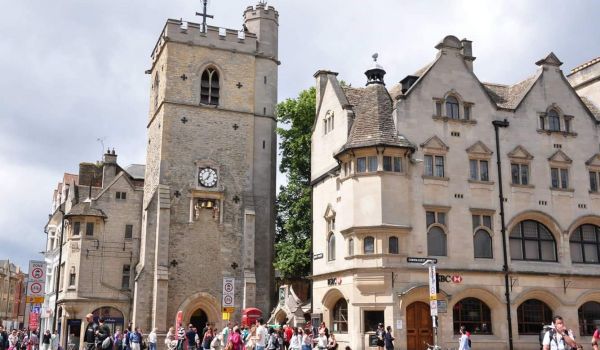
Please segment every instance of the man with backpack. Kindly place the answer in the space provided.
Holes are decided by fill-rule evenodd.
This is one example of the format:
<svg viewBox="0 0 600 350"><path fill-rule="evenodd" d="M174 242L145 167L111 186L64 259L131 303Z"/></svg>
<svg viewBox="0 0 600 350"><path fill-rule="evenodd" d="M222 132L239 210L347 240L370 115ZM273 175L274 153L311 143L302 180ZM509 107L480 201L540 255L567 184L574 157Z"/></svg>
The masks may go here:
<svg viewBox="0 0 600 350"><path fill-rule="evenodd" d="M576 349L577 345L571 332L568 331L561 316L555 315L553 318L553 324L550 328L545 334L542 342L543 350L565 350Z"/></svg>

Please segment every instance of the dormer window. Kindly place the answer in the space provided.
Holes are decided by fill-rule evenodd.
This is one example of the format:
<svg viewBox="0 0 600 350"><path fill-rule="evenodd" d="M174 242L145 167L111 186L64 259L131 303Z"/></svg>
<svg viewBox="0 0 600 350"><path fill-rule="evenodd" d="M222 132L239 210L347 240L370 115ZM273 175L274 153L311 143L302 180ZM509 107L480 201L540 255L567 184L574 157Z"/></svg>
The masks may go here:
<svg viewBox="0 0 600 350"><path fill-rule="evenodd" d="M200 100L201 104L210 105L215 105L215 106L219 104L219 91L220 87L219 82L219 74L215 68L210 67L204 70L201 77L201 96Z"/></svg>
<svg viewBox="0 0 600 350"><path fill-rule="evenodd" d="M434 119L445 121L459 121L462 123L475 123L475 121L471 121L473 103L465 101L462 98L456 91L452 90L444 97L434 97L433 99L435 104L434 115L433 114Z"/></svg>
<svg viewBox="0 0 600 350"><path fill-rule="evenodd" d="M572 129L572 119L575 118L571 115L565 115L557 105L553 104L547 111L539 114L539 127L538 131L541 132L551 133L558 132L562 133L564 135L576 136Z"/></svg>

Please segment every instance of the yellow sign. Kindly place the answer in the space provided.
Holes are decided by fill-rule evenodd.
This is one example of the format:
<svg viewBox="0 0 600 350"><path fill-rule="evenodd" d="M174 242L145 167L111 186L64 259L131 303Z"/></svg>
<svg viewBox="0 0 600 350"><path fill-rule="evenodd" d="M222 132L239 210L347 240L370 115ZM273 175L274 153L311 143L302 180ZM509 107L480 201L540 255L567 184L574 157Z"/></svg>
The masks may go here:
<svg viewBox="0 0 600 350"><path fill-rule="evenodd" d="M437 295L430 295L430 301L432 301L437 300Z"/></svg>
<svg viewBox="0 0 600 350"><path fill-rule="evenodd" d="M44 297L42 296L27 296L26 299L26 303L37 304L43 303L44 301Z"/></svg>
<svg viewBox="0 0 600 350"><path fill-rule="evenodd" d="M222 314L222 319L226 321L228 321L230 318L230 313L224 312Z"/></svg>
<svg viewBox="0 0 600 350"><path fill-rule="evenodd" d="M223 307L222 310L223 313L228 313L230 314L234 312L234 307Z"/></svg>

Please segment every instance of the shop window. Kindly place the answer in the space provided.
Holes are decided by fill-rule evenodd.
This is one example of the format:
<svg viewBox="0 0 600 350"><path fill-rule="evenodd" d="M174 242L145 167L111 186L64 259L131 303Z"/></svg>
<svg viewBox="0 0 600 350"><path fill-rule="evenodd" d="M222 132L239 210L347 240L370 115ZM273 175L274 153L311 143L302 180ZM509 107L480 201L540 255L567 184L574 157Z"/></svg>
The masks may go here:
<svg viewBox="0 0 600 350"><path fill-rule="evenodd" d="M459 334L459 328L464 325L465 329L473 334L492 334L491 313L490 308L481 300L474 298L465 298L456 303L453 308L453 324L454 334Z"/></svg>
<svg viewBox="0 0 600 350"><path fill-rule="evenodd" d="M333 309L333 318L332 323L333 327L332 331L335 333L348 333L348 306L347 302L344 298L340 298L336 303Z"/></svg>
<svg viewBox="0 0 600 350"><path fill-rule="evenodd" d="M592 301L584 304L578 309L580 336L592 336L595 330L599 327L600 313L600 303Z"/></svg>
<svg viewBox="0 0 600 350"><path fill-rule="evenodd" d="M558 262L557 258L556 243L553 236L546 226L536 221L530 220L525 220L517 224L512 230L509 237L511 258L513 260L522 260L543 261Z"/></svg>
<svg viewBox="0 0 600 350"><path fill-rule="evenodd" d="M517 309L518 327L518 333L521 335L539 335L544 325L548 325L552 323L552 310L542 301L535 299L529 299L522 303Z"/></svg>
<svg viewBox="0 0 600 350"><path fill-rule="evenodd" d="M375 332L377 329L379 323L384 323L384 312L383 310L379 311L370 311L365 310L363 316L364 314L364 332Z"/></svg>
<svg viewBox="0 0 600 350"><path fill-rule="evenodd" d="M375 253L375 244L374 237L370 236L366 236L363 241L364 247L364 254L371 254Z"/></svg>
<svg viewBox="0 0 600 350"><path fill-rule="evenodd" d="M583 263L600 264L600 227L590 224L586 224L578 227L572 234L570 240L570 249L572 262L577 263Z"/></svg>

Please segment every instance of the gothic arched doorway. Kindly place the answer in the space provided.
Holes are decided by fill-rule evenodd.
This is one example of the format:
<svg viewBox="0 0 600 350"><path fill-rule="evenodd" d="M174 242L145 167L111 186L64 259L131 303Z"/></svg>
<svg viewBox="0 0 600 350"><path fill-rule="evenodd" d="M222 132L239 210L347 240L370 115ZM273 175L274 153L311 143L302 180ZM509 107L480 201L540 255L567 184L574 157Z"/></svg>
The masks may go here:
<svg viewBox="0 0 600 350"><path fill-rule="evenodd" d="M194 311L190 318L190 319L189 323L193 325L197 330L200 335L208 321L208 317L205 311L201 309L196 309L198 310Z"/></svg>
<svg viewBox="0 0 600 350"><path fill-rule="evenodd" d="M428 304L423 302L415 302L407 306L406 311L406 319L407 327L406 325L407 337L407 350L416 350L425 348L427 344L433 344L433 337L432 320L430 316L430 309Z"/></svg>

